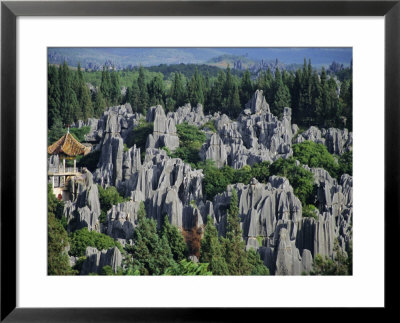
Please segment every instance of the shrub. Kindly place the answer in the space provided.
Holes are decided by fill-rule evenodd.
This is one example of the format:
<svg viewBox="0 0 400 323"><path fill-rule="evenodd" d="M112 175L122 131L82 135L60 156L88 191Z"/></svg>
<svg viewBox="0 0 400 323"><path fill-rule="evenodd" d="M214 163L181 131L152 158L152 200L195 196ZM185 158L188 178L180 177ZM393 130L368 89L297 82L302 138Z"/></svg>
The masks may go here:
<svg viewBox="0 0 400 323"><path fill-rule="evenodd" d="M314 212L318 210L317 209L314 205L310 204L312 205L307 205L303 206L303 208L302 213L303 217L311 217L317 220L318 220L318 215Z"/></svg>
<svg viewBox="0 0 400 323"><path fill-rule="evenodd" d="M168 151L167 152L170 157L176 158L180 158L188 163L194 164L200 161L199 153L203 144L206 140L206 136L204 132L200 130L196 127L188 124L189 123L183 123L176 126L179 139L179 147L172 153Z"/></svg>
<svg viewBox="0 0 400 323"><path fill-rule="evenodd" d="M211 120L209 121L200 127L201 130L207 130L207 129L215 133L217 132L216 127L215 129L215 124L214 120Z"/></svg>
<svg viewBox="0 0 400 323"><path fill-rule="evenodd" d="M108 249L119 245L110 237L104 234L94 231L90 231L85 227L70 234L70 245L71 247L69 253L71 256L80 257L84 256L87 247L94 247L100 250Z"/></svg>
<svg viewBox="0 0 400 323"><path fill-rule="evenodd" d="M101 185L98 185L99 197L100 205L102 213L100 217L100 221L105 221L105 215L109 209L111 209L113 205L129 200L129 198L126 198L122 197L114 186L110 186L105 189L103 189Z"/></svg>
<svg viewBox="0 0 400 323"><path fill-rule="evenodd" d="M138 149L139 147L143 156L144 156L146 148L146 142L149 135L153 133L153 123L149 123L144 120L145 119L140 119L138 127L137 125L128 136L126 142L127 140L127 147L129 148L135 145Z"/></svg>
<svg viewBox="0 0 400 323"><path fill-rule="evenodd" d="M323 168L329 172L332 177L337 178L339 174L339 166L334 157L328 151L325 145L317 143L310 141L305 141L299 144L295 144L292 146L293 150L293 157L298 160L303 164L307 165L314 168Z"/></svg>
<svg viewBox="0 0 400 323"><path fill-rule="evenodd" d="M166 268L166 269L163 275L181 275L185 276L200 275L210 275L214 274L212 272L208 270L208 264L206 263L194 263L194 262L184 259L179 262L174 264L173 266Z"/></svg>
<svg viewBox="0 0 400 323"><path fill-rule="evenodd" d="M343 174L348 174L352 176L352 150L346 152L340 156L338 161L340 170L339 172L339 176L341 176Z"/></svg>
<svg viewBox="0 0 400 323"><path fill-rule="evenodd" d="M293 188L294 193L300 200L303 206L309 204L313 204L315 197L315 189L313 175L312 173L301 166L297 166L295 158L290 158L288 159L279 159L274 162L270 167L271 175L275 175L282 176L288 179Z"/></svg>

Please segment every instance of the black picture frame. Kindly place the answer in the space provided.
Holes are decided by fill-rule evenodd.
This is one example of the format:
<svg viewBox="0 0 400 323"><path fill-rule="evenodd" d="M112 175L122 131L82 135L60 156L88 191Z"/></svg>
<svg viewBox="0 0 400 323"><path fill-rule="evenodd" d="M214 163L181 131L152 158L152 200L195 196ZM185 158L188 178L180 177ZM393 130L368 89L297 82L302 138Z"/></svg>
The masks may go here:
<svg viewBox="0 0 400 323"><path fill-rule="evenodd" d="M45 1L41 2L5 1L1 3L1 286L1 322L129 322L152 322L221 321L237 321L243 312L253 311L250 317L266 319L266 309L241 309L221 308L215 309L153 308L79 308L60 308L56 309L44 308L17 308L16 273L16 137L17 130L16 117L16 20L18 16L385 16L385 190L385 309L390 310L396 306L395 297L389 291L399 285L398 273L391 274L397 255L397 239L399 231L399 208L400 152L399 141L400 133L398 125L400 118L400 1L274 1L263 0L259 1L131 1L71 2ZM371 254L371 267L374 260Z"/></svg>

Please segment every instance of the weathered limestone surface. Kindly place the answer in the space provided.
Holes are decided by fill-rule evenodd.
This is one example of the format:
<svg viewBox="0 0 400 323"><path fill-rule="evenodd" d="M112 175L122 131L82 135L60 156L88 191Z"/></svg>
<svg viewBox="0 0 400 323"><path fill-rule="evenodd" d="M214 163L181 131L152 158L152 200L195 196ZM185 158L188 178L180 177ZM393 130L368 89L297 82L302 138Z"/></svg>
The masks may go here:
<svg viewBox="0 0 400 323"><path fill-rule="evenodd" d="M86 260L83 262L80 274L83 275L87 275L90 273L94 273L101 274L102 268L105 266L111 266L112 270L116 273L119 267L121 267L122 261L122 255L118 248L114 247L107 250L100 251L95 248L91 247L87 247L85 254Z"/></svg>
<svg viewBox="0 0 400 323"><path fill-rule="evenodd" d="M128 135L139 122L140 115L133 114L129 105L109 108L98 121L90 120L92 140L97 142L101 153L98 166L93 176L95 181L105 187L113 184L129 201L113 206L107 213L106 223L99 225L100 208L97 189L89 174L87 183L74 183L73 202L66 202L65 213L70 229L86 226L91 230L101 231L120 241L127 241L132 238L136 223L140 202L144 202L147 214L160 224L167 215L171 224L187 230L205 224L209 215L215 224L220 235L225 235L225 221L233 188L237 191L239 200L239 213L246 249L255 248L272 275L300 275L311 271L314 257L319 254L333 258L333 248L336 238L343 252L347 252L352 236L352 177L344 174L339 180L333 179L325 169L304 167L312 172L317 190L318 219L303 217L301 201L294 195L292 186L286 178L271 175L267 183L259 183L255 178L247 185L241 184L229 185L226 191L215 196L214 201L207 201L202 194L203 171L194 169L179 158L170 158L161 148L165 146L172 150L180 146L176 131L176 125L186 122L199 127L210 121L214 122L216 133L206 130L207 140L200 153L202 160L214 160L218 168L228 164L237 169L263 161L272 161L292 156L292 140L299 128L291 122L291 108L284 108L281 120L273 115L261 91L257 91L237 120L232 120L224 114L204 115L202 105L192 107L188 104L166 115L161 106L150 107L145 119L154 124L153 132L148 138L144 161L142 163L140 149L135 146L123 149ZM311 127L306 131L296 136L294 143L310 140L326 145L331 153L339 155L351 149L353 135L347 131L331 128L327 130ZM99 253L91 252L97 256L85 265L95 270L101 270ZM56 160L51 160L51 165L56 164Z"/></svg>
<svg viewBox="0 0 400 323"><path fill-rule="evenodd" d="M87 227L89 231L100 231L99 217L101 213L97 186L94 183L92 174L86 170L84 174L85 180L76 182L72 178L70 182L70 192L72 192L72 200L65 202L64 211L64 215L67 219L68 226L68 230L71 231L86 227Z"/></svg>
<svg viewBox="0 0 400 323"><path fill-rule="evenodd" d="M159 105L154 107L149 108L146 118L146 122L153 122L154 126L153 130L153 134L149 135L146 145L146 148L159 148L166 147L170 149L170 150L174 150L179 147L179 139L177 135L176 127L174 119L166 116L162 106Z"/></svg>
<svg viewBox="0 0 400 323"><path fill-rule="evenodd" d="M308 130L298 135L295 139L295 143L300 143L306 140L312 141L316 143L320 143L325 145L330 153L340 155L352 149L353 140L352 137L352 133L347 130L349 129L343 129L343 130L335 128L324 129L320 129L312 125Z"/></svg>

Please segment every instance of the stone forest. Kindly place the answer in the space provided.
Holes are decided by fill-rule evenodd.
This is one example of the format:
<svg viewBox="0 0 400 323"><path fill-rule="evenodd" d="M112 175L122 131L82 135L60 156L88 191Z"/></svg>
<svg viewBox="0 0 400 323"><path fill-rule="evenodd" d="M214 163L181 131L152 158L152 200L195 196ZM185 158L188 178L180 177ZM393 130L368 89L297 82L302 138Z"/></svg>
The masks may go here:
<svg viewBox="0 0 400 323"><path fill-rule="evenodd" d="M118 85L118 100L112 100L112 90L106 91L107 75L122 72L104 68L98 86L82 81L82 71L69 71L71 88L82 82L75 90L78 111L68 120L64 111L69 89L62 89L64 67L49 66L48 219L48 275L352 275L352 235L353 201L351 117L343 112L345 103L341 103L341 113L333 118L318 116L324 105L324 86L334 79L335 91L328 93L340 101L345 80L339 80L334 73L326 75L324 70L314 71L306 63L298 71L288 72L278 65L272 74L269 66L257 75L273 74L269 87L258 80L248 68L241 74L233 75L228 67L221 82L227 83L227 76L232 78L232 100L222 101L220 110L207 101L212 95L218 75L212 85L204 85L201 98L189 94L198 88L193 78L199 77L198 68L186 83L173 80L163 91L179 91L179 83L184 96L164 95L162 100L154 100L156 82L147 82L147 105L140 106L140 77L132 87ZM321 101L312 101L308 106L319 105L311 113L302 108L302 101L295 100L293 89L299 75L309 74L309 88L313 91L313 80L319 84ZM250 86L244 96L243 86L246 75ZM288 94L286 101L280 97L280 92ZM82 103L85 95L90 96L86 103ZM84 112L90 104L90 113Z"/></svg>

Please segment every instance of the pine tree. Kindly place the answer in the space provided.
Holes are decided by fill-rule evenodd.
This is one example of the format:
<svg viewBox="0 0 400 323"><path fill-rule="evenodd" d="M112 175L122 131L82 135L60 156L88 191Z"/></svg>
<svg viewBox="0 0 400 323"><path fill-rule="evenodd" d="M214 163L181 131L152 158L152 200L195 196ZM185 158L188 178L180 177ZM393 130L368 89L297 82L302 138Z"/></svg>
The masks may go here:
<svg viewBox="0 0 400 323"><path fill-rule="evenodd" d="M230 207L227 214L226 235L222 240L224 246L225 252L225 257L228 269L230 275L249 275L251 272L251 267L247 259L247 255L245 249L245 244L242 238L242 231L240 227L240 223L237 192L233 188L230 203Z"/></svg>
<svg viewBox="0 0 400 323"><path fill-rule="evenodd" d="M83 119L85 122L88 118L93 117L94 113L92 102L90 96L89 90L85 83L84 82L81 86L80 111L81 110L82 112Z"/></svg>
<svg viewBox="0 0 400 323"><path fill-rule="evenodd" d="M236 117L240 114L241 110L241 106L239 94L239 90L237 85L235 84L233 88L233 92L231 94L229 98L230 98L229 107L230 105L231 111L230 116L235 117Z"/></svg>
<svg viewBox="0 0 400 323"><path fill-rule="evenodd" d="M187 252L187 246L185 242L182 234L177 227L170 224L169 220L168 215L165 215L163 224L160 233L162 237L166 236L165 237L168 242L170 248L173 256L173 259L178 262L186 258L185 255Z"/></svg>
<svg viewBox="0 0 400 323"><path fill-rule="evenodd" d="M95 95L94 96L94 103L93 112L95 117L98 118L100 117L106 108L106 103L103 96L101 91L97 91Z"/></svg>
<svg viewBox="0 0 400 323"><path fill-rule="evenodd" d="M149 98L148 94L147 87L145 80L144 70L142 66L139 69L139 75L137 83L138 87L137 108L137 112L144 114L146 113L149 102Z"/></svg>
<svg viewBox="0 0 400 323"><path fill-rule="evenodd" d="M121 99L121 90L120 85L119 76L118 72L115 71L114 66L113 68L110 75L110 98L111 104L116 105L117 105L120 103Z"/></svg>
<svg viewBox="0 0 400 323"><path fill-rule="evenodd" d="M104 66L103 67L102 76L101 81L100 90L102 93L102 94L107 106L111 106L112 105L111 90L112 85L111 82L111 78L109 70Z"/></svg>
<svg viewBox="0 0 400 323"><path fill-rule="evenodd" d="M187 97L183 76L181 73L178 72L174 74L174 78L171 86L170 93L170 98L174 100L175 104L174 106L174 110L179 107L184 105L186 100L186 95Z"/></svg>
<svg viewBox="0 0 400 323"><path fill-rule="evenodd" d="M212 271L214 275L229 275L227 264L224 257L224 250L222 245L218 237L218 233L216 228L211 217L208 216L206 225L204 235L201 241L200 262L206 263L210 264L209 265L208 269Z"/></svg>
<svg viewBox="0 0 400 323"><path fill-rule="evenodd" d="M197 106L199 103L204 105L205 98L204 95L204 81L202 75L199 74L198 69L196 66L195 72L188 84L188 99L192 106Z"/></svg>
<svg viewBox="0 0 400 323"><path fill-rule="evenodd" d="M210 96L210 107L204 112L209 113L213 113L221 110L222 107L223 91L226 75L225 77L225 72L222 70L218 72L217 79L211 87Z"/></svg>
<svg viewBox="0 0 400 323"><path fill-rule="evenodd" d="M240 86L240 100L241 106L244 106L251 98L254 92L253 87L251 80L251 76L249 71L247 68L241 79Z"/></svg>
<svg viewBox="0 0 400 323"><path fill-rule="evenodd" d="M60 111L61 101L61 96L59 82L58 72L57 68L53 65L48 65L48 129L50 129L57 120L61 121Z"/></svg>
<svg viewBox="0 0 400 323"><path fill-rule="evenodd" d="M149 96L150 100L150 106L160 105L165 106L164 99L165 93L163 79L161 75L158 75L153 78L149 84L148 89Z"/></svg>
<svg viewBox="0 0 400 323"><path fill-rule="evenodd" d="M138 224L134 232L132 251L133 260L132 262L134 270L132 271L138 270L141 275L161 275L166 269L174 264L173 256L165 235L161 238L157 233L156 223L153 219L147 218L143 202L141 202L138 214Z"/></svg>

